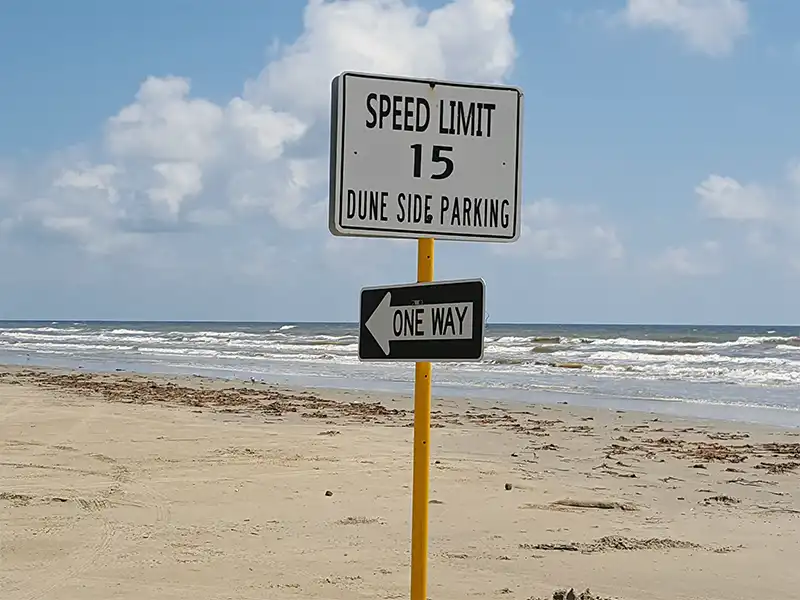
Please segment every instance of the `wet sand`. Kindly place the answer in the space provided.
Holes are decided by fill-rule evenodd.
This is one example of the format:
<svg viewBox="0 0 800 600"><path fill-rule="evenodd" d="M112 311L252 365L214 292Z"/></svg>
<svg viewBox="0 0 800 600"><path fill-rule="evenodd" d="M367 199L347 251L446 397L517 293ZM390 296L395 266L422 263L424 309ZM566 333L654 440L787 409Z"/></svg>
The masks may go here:
<svg viewBox="0 0 800 600"><path fill-rule="evenodd" d="M412 414L409 397L324 390L289 390L267 385L200 378L106 374L0 367L0 597L6 600L186 599L298 599L408 598ZM639 413L465 400L434 400L431 480L429 597L433 600L551 598L558 588L591 589L594 598L630 600L743 600L798 597L800 541L800 431L747 425L674 419Z"/></svg>

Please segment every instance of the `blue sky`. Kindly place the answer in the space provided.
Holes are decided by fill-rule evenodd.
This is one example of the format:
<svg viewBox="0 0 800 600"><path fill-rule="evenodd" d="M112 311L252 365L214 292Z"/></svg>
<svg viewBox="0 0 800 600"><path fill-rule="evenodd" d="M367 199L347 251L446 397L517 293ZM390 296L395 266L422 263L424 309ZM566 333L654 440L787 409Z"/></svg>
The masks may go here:
<svg viewBox="0 0 800 600"><path fill-rule="evenodd" d="M490 322L797 323L800 280L800 125L797 109L800 37L791 25L800 19L800 3L727 0L561 0L557 2L486 0L403 2L399 0L261 0L138 2L32 0L2 3L0 15L0 319L355 320L359 287L411 281L415 278L415 243L333 238L326 229L329 78L346 69L475 81L503 81L523 87L525 98L523 236L515 245L438 242L436 272L439 279L484 277Z"/></svg>

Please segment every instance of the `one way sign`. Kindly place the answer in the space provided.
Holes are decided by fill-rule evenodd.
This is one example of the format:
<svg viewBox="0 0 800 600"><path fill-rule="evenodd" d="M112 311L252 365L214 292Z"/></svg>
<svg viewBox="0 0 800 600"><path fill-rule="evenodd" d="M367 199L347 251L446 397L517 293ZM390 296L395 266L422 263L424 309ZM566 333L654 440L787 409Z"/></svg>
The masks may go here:
<svg viewBox="0 0 800 600"><path fill-rule="evenodd" d="M482 279L363 288L361 294L359 341L359 358L363 361L477 361L483 357L485 285Z"/></svg>

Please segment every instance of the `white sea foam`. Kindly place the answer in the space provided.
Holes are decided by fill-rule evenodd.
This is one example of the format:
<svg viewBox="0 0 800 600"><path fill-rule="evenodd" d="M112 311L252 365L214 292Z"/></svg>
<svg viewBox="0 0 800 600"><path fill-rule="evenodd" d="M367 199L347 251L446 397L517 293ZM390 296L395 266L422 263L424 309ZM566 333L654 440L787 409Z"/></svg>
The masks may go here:
<svg viewBox="0 0 800 600"><path fill-rule="evenodd" d="M594 397L632 395L640 398L657 393L691 402L800 405L800 331L780 329L718 334L701 329L665 334L661 331L621 327L595 331L578 327L498 327L487 331L484 362L436 365L437 384L476 388L566 391L585 393ZM261 373L268 377L295 375L383 381L409 381L412 373L406 364L360 363L357 357L358 333L355 327L329 325L277 324L232 326L211 324L135 324L49 323L45 325L0 323L0 362L28 362L40 355L52 363L74 364L89 361L127 365L146 364L151 368L220 369L237 373Z"/></svg>

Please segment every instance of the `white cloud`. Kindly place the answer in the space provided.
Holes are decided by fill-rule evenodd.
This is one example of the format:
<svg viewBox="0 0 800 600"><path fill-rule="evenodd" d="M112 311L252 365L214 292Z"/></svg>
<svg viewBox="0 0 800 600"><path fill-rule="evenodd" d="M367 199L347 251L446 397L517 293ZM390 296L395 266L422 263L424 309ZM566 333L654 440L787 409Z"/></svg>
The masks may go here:
<svg viewBox="0 0 800 600"><path fill-rule="evenodd" d="M256 79L246 84L244 97L255 103L266 102L305 116L327 116L331 79L343 70L486 81L500 80L508 74L516 55L514 42L509 26L514 6L513 0L455 0L429 12L410 3L398 0L336 1L310 0L304 12L304 31L294 43L280 49L281 58L267 66Z"/></svg>
<svg viewBox="0 0 800 600"><path fill-rule="evenodd" d="M122 168L107 163L94 165L80 162L69 168L63 168L55 175L48 186L41 188L39 195L23 203L18 209L14 224L18 227L38 227L42 232L51 234L58 238L75 241L90 253L101 254L117 249L126 248L136 241L136 237L116 230L115 223L124 216L125 208L120 205L120 193L116 183L123 172Z"/></svg>
<svg viewBox="0 0 800 600"><path fill-rule="evenodd" d="M327 221L327 190L324 186L328 179L327 161L321 158L294 158L281 161L267 168L254 168L237 172L230 179L227 192L234 210L241 215L246 215L266 211L280 226L295 230L317 227L322 229Z"/></svg>
<svg viewBox="0 0 800 600"><path fill-rule="evenodd" d="M85 163L78 163L70 168L64 168L54 176L51 184L41 190L41 194L23 204L18 213L20 224L39 225L44 231L53 233L59 237L74 238L91 252L101 252L103 248L110 248L118 246L111 240L114 236L114 223L125 210L119 205L120 196L116 180L122 172L121 168L107 163L94 165Z"/></svg>
<svg viewBox="0 0 800 600"><path fill-rule="evenodd" d="M653 266L658 270L684 276L702 276L716 274L722 269L721 254L721 245L715 241L707 241L695 247L680 246L668 248L654 260Z"/></svg>
<svg viewBox="0 0 800 600"><path fill-rule="evenodd" d="M597 210L592 207L569 205L545 198L523 206L522 225L520 238L515 244L494 246L495 252L503 254L561 260L591 257L607 260L617 260L623 257L624 249L613 227L602 222Z"/></svg>
<svg viewBox="0 0 800 600"><path fill-rule="evenodd" d="M706 215L715 218L738 222L763 236L768 229L783 231L800 241L800 160L795 158L788 161L785 174L785 181L769 186L758 183L743 184L733 177L717 175L710 175L695 188L701 208Z"/></svg>
<svg viewBox="0 0 800 600"><path fill-rule="evenodd" d="M743 185L733 178L712 174L694 189L700 199L701 206L709 216L724 219L742 221L752 221L767 220L775 216L774 208L767 191L755 184Z"/></svg>
<svg viewBox="0 0 800 600"><path fill-rule="evenodd" d="M218 155L221 149L224 110L210 101L199 99L187 99L190 89L190 80L177 77L148 77L140 87L134 103L125 107L107 122L106 142L112 156L135 157L158 161L187 161L204 162Z"/></svg>
<svg viewBox="0 0 800 600"><path fill-rule="evenodd" d="M114 203L118 197L117 192L113 185L113 180L120 170L113 164L101 164L99 165L86 165L64 170L57 176L53 183L55 188L82 190L96 190L107 194L109 202Z"/></svg>
<svg viewBox="0 0 800 600"><path fill-rule="evenodd" d="M769 186L757 182L744 184L733 177L711 174L695 188L699 207L705 216L725 222L736 227L727 231L739 241L729 246L743 249L751 256L764 259L769 258L777 264L789 264L800 252L800 161L793 159L788 162L785 175L785 181ZM676 266L684 254L682 250L675 250L670 257ZM687 266L684 271L691 271Z"/></svg>
<svg viewBox="0 0 800 600"><path fill-rule="evenodd" d="M715 57L727 55L732 51L736 41L747 34L749 16L747 4L744 0L628 0L626 8L621 13L624 22L632 28L648 28L668 30L680 36L689 47L696 51Z"/></svg>
<svg viewBox="0 0 800 600"><path fill-rule="evenodd" d="M42 169L48 179L32 183L30 193L16 201L2 228L6 233L23 227L71 241L94 253L111 252L139 245L149 235L202 227L258 227L271 249L272 239L282 231L325 231L327 195L327 127L331 78L344 69L486 81L502 80L510 71L516 54L510 27L513 0L454 0L431 12L403 0L308 0L303 17L304 30L294 42L277 46L275 58L252 81L244 82L242 93L222 104L192 95L190 80L177 76L146 76L132 102L106 121L100 153L73 151L55 160L56 169Z"/></svg>
<svg viewBox="0 0 800 600"><path fill-rule="evenodd" d="M230 103L227 110L227 114L233 131L240 137L246 152L257 159L265 161L275 160L283 154L285 145L300 139L306 132L309 125L288 114L276 112L268 106L255 106L239 98L235 98Z"/></svg>
<svg viewBox="0 0 800 600"><path fill-rule="evenodd" d="M189 162L168 162L155 164L152 169L163 178L161 184L148 190L148 195L154 203L164 205L170 215L176 216L180 210L181 204L186 198L198 195L203 189L201 168L195 163Z"/></svg>

